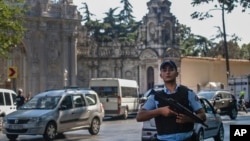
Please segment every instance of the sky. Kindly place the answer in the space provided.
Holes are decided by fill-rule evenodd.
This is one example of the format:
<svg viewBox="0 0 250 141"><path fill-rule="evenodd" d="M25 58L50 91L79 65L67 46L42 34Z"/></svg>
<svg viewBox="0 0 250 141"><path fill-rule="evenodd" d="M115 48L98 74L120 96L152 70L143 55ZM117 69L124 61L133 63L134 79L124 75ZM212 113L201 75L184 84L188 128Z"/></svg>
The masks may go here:
<svg viewBox="0 0 250 141"><path fill-rule="evenodd" d="M192 19L190 15L195 11L202 11L210 9L208 5L203 5L195 8L190 4L192 0L168 0L172 3L171 6L170 11L177 19L180 23L185 25L191 28L191 32L197 35L201 35L210 39L217 33L217 28L214 26L220 26L222 30L221 12L216 10L212 12L215 18L201 21L194 19ZM239 41L239 45L250 43L250 28L250 10L246 13L242 13L240 8L239 8L229 14L226 14L225 18L226 20L226 32L229 36L235 34L241 38L241 41ZM109 11L109 8L114 8L118 7L117 12L121 11L122 6L120 3L121 0L73 0L73 3L79 7L77 8L83 7L83 2L86 2L91 13L95 14L96 16L92 18L102 20L105 15L104 13ZM135 16L135 20L139 21L148 13L147 4L150 0L130 0L130 2L133 7L133 15ZM227 37L228 41L231 38Z"/></svg>

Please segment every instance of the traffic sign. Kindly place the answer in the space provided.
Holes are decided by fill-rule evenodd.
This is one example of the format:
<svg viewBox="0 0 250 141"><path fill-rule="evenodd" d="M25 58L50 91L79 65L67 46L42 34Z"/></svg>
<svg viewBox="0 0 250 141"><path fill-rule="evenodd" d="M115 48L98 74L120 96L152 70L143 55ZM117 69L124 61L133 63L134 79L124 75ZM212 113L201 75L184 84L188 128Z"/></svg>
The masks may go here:
<svg viewBox="0 0 250 141"><path fill-rule="evenodd" d="M8 69L8 78L17 78L17 67L15 66L9 66Z"/></svg>

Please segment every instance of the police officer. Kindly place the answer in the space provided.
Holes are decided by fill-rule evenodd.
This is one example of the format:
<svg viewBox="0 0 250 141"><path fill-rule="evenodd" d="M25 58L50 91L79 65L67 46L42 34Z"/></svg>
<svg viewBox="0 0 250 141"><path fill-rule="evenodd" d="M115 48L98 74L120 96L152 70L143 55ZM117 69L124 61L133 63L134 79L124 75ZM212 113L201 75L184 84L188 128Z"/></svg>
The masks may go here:
<svg viewBox="0 0 250 141"><path fill-rule="evenodd" d="M23 95L23 90L22 89L18 89L18 94L16 98L16 107L17 109L25 103L25 97Z"/></svg>
<svg viewBox="0 0 250 141"><path fill-rule="evenodd" d="M161 100L155 95L150 95L148 99L141 109L138 113L136 119L139 122L150 120L151 118L155 118L156 127L157 131L157 141L190 141L193 133L194 124L194 120L184 114L178 113L170 109L167 103ZM164 86L163 91L165 92L164 96L167 98L172 98L187 108L195 112L197 116L201 118L204 122L206 120L206 116L201 104L198 98L194 92L185 86L176 83L176 78L178 75L177 67L175 63L171 60L167 60L162 63L160 67L160 76L164 82Z"/></svg>

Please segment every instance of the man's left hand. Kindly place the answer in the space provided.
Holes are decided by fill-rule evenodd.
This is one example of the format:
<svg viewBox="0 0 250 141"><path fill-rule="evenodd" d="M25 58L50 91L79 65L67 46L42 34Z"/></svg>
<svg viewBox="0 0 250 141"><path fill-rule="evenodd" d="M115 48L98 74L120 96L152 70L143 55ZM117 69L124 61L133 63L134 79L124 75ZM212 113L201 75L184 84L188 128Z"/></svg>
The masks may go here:
<svg viewBox="0 0 250 141"><path fill-rule="evenodd" d="M188 116L187 116L183 114L177 114L176 118L176 122L179 123L185 123L190 122L194 122L194 120Z"/></svg>

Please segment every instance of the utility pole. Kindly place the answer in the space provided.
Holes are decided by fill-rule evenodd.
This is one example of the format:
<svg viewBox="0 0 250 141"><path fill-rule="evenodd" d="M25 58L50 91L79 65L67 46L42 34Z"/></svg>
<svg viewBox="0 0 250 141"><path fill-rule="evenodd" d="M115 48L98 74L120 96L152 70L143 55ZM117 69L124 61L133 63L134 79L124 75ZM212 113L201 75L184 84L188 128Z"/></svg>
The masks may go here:
<svg viewBox="0 0 250 141"><path fill-rule="evenodd" d="M224 44L225 55L226 63L226 69L227 81L230 75L230 71L229 60L228 51L227 40L226 36L225 21L224 7L224 3L222 3L222 18L223 30Z"/></svg>

